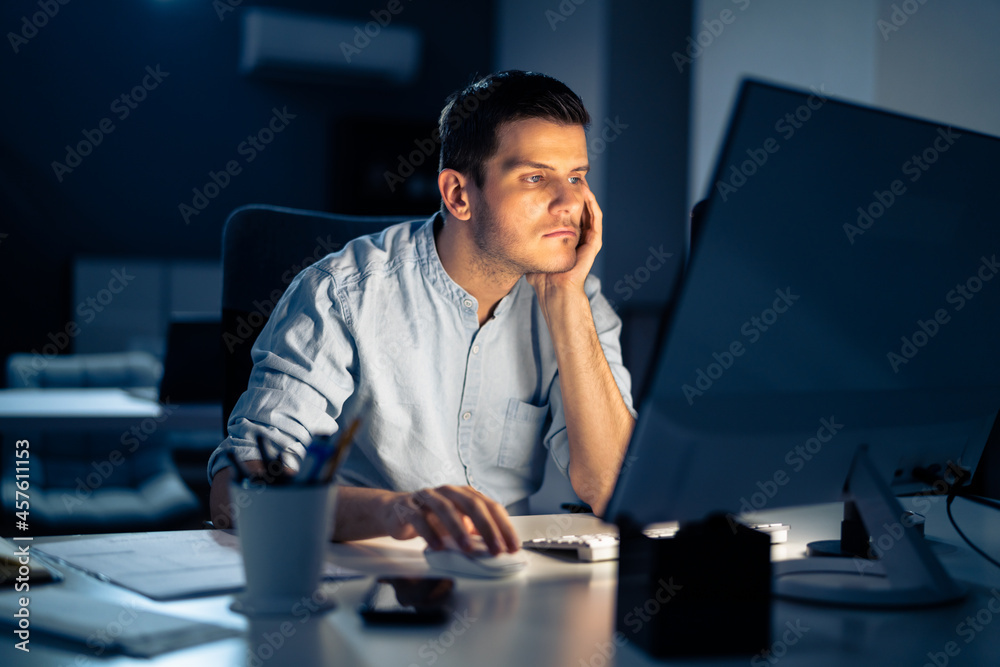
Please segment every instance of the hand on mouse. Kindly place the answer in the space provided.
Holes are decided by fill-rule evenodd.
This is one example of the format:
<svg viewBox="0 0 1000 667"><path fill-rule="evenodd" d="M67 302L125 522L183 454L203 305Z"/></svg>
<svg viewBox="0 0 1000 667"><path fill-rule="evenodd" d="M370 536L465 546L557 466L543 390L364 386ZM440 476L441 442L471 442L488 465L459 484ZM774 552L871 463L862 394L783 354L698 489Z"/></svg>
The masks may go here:
<svg viewBox="0 0 1000 667"><path fill-rule="evenodd" d="M424 537L431 549L441 549L446 547L444 538L449 535L464 551L471 551L475 548L470 535L479 533L492 554L517 551L521 545L504 507L471 487L447 485L431 489L423 489L415 492L394 494L389 500L383 515L388 535L398 539L408 539L418 536Z"/></svg>

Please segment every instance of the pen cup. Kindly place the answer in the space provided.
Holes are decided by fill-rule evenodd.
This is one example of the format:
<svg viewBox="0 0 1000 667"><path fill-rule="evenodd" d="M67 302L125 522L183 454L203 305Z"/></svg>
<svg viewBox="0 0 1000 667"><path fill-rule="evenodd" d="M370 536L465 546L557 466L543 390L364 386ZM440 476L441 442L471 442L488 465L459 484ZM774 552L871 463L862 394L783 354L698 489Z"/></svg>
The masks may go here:
<svg viewBox="0 0 1000 667"><path fill-rule="evenodd" d="M231 609L248 614L291 614L295 605L309 604L315 610L318 590L327 546L332 536L337 487L334 483L303 485L292 484L274 485L230 484L230 499L237 511L236 526L240 541L246 578L246 591L233 602ZM317 606L328 608L334 606L331 599Z"/></svg>

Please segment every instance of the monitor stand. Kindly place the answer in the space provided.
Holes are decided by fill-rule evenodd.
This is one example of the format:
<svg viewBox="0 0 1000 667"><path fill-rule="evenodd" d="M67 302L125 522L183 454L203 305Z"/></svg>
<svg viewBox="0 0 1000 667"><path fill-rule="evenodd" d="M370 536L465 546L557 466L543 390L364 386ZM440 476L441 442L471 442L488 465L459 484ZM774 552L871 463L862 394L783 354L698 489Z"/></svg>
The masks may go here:
<svg viewBox="0 0 1000 667"><path fill-rule="evenodd" d="M877 561L879 551L878 546L872 544L870 536L861 519L854 501L846 501L844 505L844 517L841 523L841 539L812 541L806 545L808 557L839 557L848 558L857 557ZM916 512L906 511L900 522L905 525L912 522L921 538L929 545L934 553L939 556L956 552L956 546L925 536L924 531L924 517Z"/></svg>
<svg viewBox="0 0 1000 667"><path fill-rule="evenodd" d="M856 505L853 501L845 501L844 506L844 515L841 524L841 536L839 540L825 540L809 542L807 546L807 556L812 557L842 557L846 558L855 557L873 559L871 552L870 537L862 521Z"/></svg>
<svg viewBox="0 0 1000 667"><path fill-rule="evenodd" d="M845 502L853 504L867 535L871 535L880 557L876 561L863 556L841 557L818 557L774 562L774 596L802 602L859 607L908 608L933 606L959 602L968 592L949 576L910 518L910 513L903 508L871 462L866 446L862 445L855 454L845 487Z"/></svg>

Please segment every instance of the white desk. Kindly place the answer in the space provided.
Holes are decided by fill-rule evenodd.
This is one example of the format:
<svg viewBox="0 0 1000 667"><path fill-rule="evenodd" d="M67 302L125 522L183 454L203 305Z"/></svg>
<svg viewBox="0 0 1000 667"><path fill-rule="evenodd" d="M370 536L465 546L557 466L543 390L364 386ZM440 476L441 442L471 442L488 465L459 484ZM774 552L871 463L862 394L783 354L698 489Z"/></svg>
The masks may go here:
<svg viewBox="0 0 1000 667"><path fill-rule="evenodd" d="M99 598L247 630L246 636L165 654L147 662L115 657L112 664L196 665L285 665L462 666L571 667L611 665L660 665L628 645L619 648L612 641L617 561L589 564L562 561L531 552L529 567L514 579L497 581L457 580L455 609L466 621L430 628L371 628L364 625L355 610L372 579L327 584L325 590L340 602L336 610L304 621L296 617L253 623L229 610L230 595L160 604L71 570L62 585ZM960 650L949 665L996 665L1000 654L1000 614L990 611L991 589L1000 589L1000 571L963 546L941 560L953 575L971 584L972 594L960 605L913 612L842 610L776 601L773 608L774 639L779 641L789 622L807 630L795 644L787 647L778 663L751 656L675 663L709 667L713 665L910 665L920 667L928 661L927 653L943 652L950 641ZM386 538L330 546L332 561L371 573L426 573L421 540L400 542ZM839 504L770 512L759 517L792 525L789 544L773 547L776 560L798 555L806 541L837 534L841 512ZM33 635L30 656L14 649L12 635L4 633L0 645L0 665L100 665L82 648L47 645L41 636ZM1000 518L993 512L958 499L953 506L960 526L989 553L1000 553ZM598 525L593 517L556 515L514 518L522 539L553 532L594 530ZM960 544L944 514L944 499L939 500L928 515L927 534ZM988 622L970 637L959 625L977 616ZM77 656L86 656L88 662L75 662ZM1000 609L1000 598L992 606Z"/></svg>
<svg viewBox="0 0 1000 667"><path fill-rule="evenodd" d="M220 430L222 422L222 405L192 405L164 406L152 396L117 388L74 388L64 389L52 388L48 389L0 389L0 430L17 437L19 431L43 431L90 429L126 429L145 419L168 422L171 429L184 430Z"/></svg>

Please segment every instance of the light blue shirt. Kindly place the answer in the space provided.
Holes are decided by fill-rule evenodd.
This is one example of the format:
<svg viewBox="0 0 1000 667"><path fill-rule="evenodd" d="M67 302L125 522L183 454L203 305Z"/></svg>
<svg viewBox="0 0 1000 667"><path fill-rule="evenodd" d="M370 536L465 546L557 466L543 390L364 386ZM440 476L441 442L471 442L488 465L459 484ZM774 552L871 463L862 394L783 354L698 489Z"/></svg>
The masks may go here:
<svg viewBox="0 0 1000 667"><path fill-rule="evenodd" d="M300 457L314 435L334 433L358 416L363 422L337 479L346 485L410 491L447 484L472 486L507 507L523 500L540 488L547 450L565 475L570 457L555 351L533 287L522 277L496 307L492 318L479 327L477 300L448 276L437 253L433 229L442 222L438 213L428 220L397 224L380 233L356 239L299 273L282 297L251 351L254 364L248 387L233 410L228 425L229 437L211 454L209 477L227 464L222 452L230 446L241 460L260 459L255 444L258 433ZM621 322L601 293L599 279L589 275L585 284L600 342L623 399L633 415L629 373L622 364L619 338Z"/></svg>

